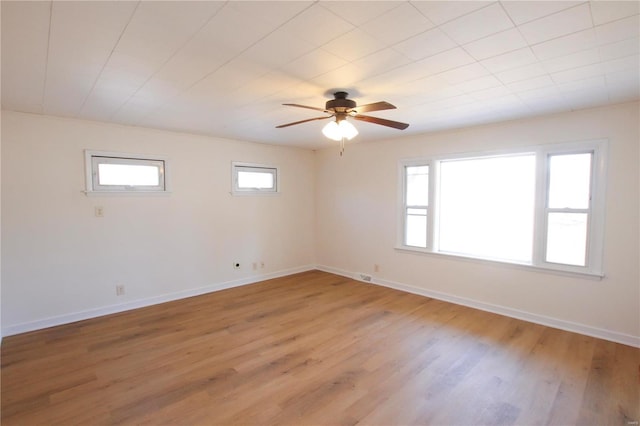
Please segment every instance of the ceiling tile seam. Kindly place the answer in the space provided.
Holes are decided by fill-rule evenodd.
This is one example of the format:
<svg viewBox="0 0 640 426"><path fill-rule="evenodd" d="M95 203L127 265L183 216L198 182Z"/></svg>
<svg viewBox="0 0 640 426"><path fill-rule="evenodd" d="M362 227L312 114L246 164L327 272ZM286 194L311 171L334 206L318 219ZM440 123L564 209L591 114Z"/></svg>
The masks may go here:
<svg viewBox="0 0 640 426"><path fill-rule="evenodd" d="M454 49L459 48L468 55L475 61L474 63L479 65L490 75L495 77L499 81L503 88L511 93L513 92L507 87L505 83L496 76L480 61L473 56L464 46L464 44L459 43L453 38L448 35L446 31L439 27L445 24L445 23L441 24L434 27L440 29L443 33L447 35L456 46L456 47L447 50L430 56L432 56L434 56L440 53L444 53ZM509 18L513 25L513 26L517 28L517 26L506 12L502 6L501 2L493 2L482 8L472 11L467 14L461 16L464 16L469 14L474 13L487 7L491 6L496 3L498 3L502 9ZM471 64L467 64L452 68L423 78L428 78L433 76L447 72L466 66ZM480 40L494 35L507 30L502 30L485 36L478 39L472 41ZM479 89L474 91L468 91L463 90L462 93L466 95L485 89ZM450 87L458 86L450 84ZM427 57L420 60L423 60L429 58L429 56ZM464 83L465 82L460 82L458 85ZM500 55L495 55L492 57L500 56ZM458 19L460 16L455 18L453 19ZM420 11L416 7L416 10ZM513 51L518 50L517 48ZM489 59L488 57L484 59ZM482 78L481 76L477 78ZM451 22L452 20L447 22Z"/></svg>
<svg viewBox="0 0 640 426"><path fill-rule="evenodd" d="M355 63L379 53L385 50L390 49L404 57L412 63L418 62L407 57L401 52L394 49L388 45L366 55L354 60L349 60L339 57L347 62L345 64L331 70L326 71L309 78L302 80L302 82L315 85L314 80L339 69ZM311 52L306 52L301 55L293 59L276 70L283 71L290 64L296 61L302 57L310 53ZM388 69L377 74L367 76L367 78L373 78L409 64L404 64L393 68ZM330 43L330 41L316 48L327 52L323 47ZM239 89L245 86L241 86Z"/></svg>
<svg viewBox="0 0 640 426"><path fill-rule="evenodd" d="M406 2L419 14L423 16L432 26L426 30L403 39L389 45L387 48L390 48L395 52L408 59L412 64L418 62L395 48L399 44L426 33L435 29L439 29L439 26L437 25L427 17L423 14L420 11L411 1ZM455 43L455 40L451 40ZM426 59L425 57L420 59Z"/></svg>
<svg viewBox="0 0 640 426"><path fill-rule="evenodd" d="M606 86L606 73L602 73L595 76L591 76L582 78L574 79L568 82L560 83L555 80L552 73L550 76L563 99L568 102L567 98L569 93L578 91L580 90L572 90L564 91L559 87L563 84L568 84L577 82L581 82L599 77L603 78L605 82L605 88Z"/></svg>
<svg viewBox="0 0 640 426"><path fill-rule="evenodd" d="M51 45L52 20L53 8L53 0L51 0L49 7L49 26L47 36L47 45L45 59L44 79L41 97L40 109L42 115L45 113L45 106L47 89L48 75L49 56Z"/></svg>
<svg viewBox="0 0 640 426"><path fill-rule="evenodd" d="M241 56L250 49L293 20L306 11L315 5L320 0L315 0L308 6L297 13L286 21L282 23L278 26L274 28L262 37L251 44L234 56L225 62L221 64L190 85L184 89L184 92L188 92L190 90L195 86L209 77L234 60Z"/></svg>
<svg viewBox="0 0 640 426"><path fill-rule="evenodd" d="M588 4L589 10L589 14L591 22L591 27L594 31L595 33L595 27L596 27L593 15L592 5L590 1ZM601 64L603 63L601 53L600 55L600 50L598 47L597 52L598 63ZM605 77L605 86L607 89L607 97L609 100L608 88L606 80L606 76ZM546 69L547 69L543 64L542 66ZM580 68L578 67L573 67L576 68ZM605 69L605 73L606 75L606 70Z"/></svg>
<svg viewBox="0 0 640 426"><path fill-rule="evenodd" d="M416 12L424 17L427 21L433 25L433 26L419 33L415 34L391 44L389 44L373 53L372 54L376 53L386 48L390 48L415 63L428 58L447 51L451 49L435 53L418 60L414 60L406 56L403 52L396 50L394 46L426 33L435 29L438 29L448 37L456 46L461 47L461 45L457 42L444 30L441 27L447 23L459 18L486 8L498 2L493 2L488 5L464 14L438 25L431 20L414 5L414 1L408 1L407 3L416 10ZM485 38L496 34L500 32L500 31L490 34L481 38ZM371 34L364 30L362 30L368 34ZM361 58L363 58L370 55L367 55Z"/></svg>
<svg viewBox="0 0 640 426"><path fill-rule="evenodd" d="M480 61L475 58L472 54L465 49L463 45L458 45L462 50L472 58L476 61L474 63L480 65L487 73L495 78L502 86L506 90L512 93L511 89L508 88L504 82L500 79ZM476 91L463 91L464 94L470 94ZM500 56L499 54L495 56ZM462 66L467 66L466 64ZM484 89L479 89L478 91ZM514 49L517 50L519 49ZM478 77L481 78L483 77Z"/></svg>
<svg viewBox="0 0 640 426"><path fill-rule="evenodd" d="M113 119L123 107L129 103L131 99L135 97L153 77L159 73L167 64L172 59L181 51L210 23L213 18L219 14L221 10L227 6L228 0L222 5L222 6L215 10L213 14L195 31L187 38L183 44L174 50L165 60L136 90L110 115L109 120Z"/></svg>
<svg viewBox="0 0 640 426"><path fill-rule="evenodd" d="M273 70L266 71L265 73L261 74L255 79L246 82L240 85L231 91L230 94L236 93L251 84L256 80L264 77L275 72L280 72L295 79L296 77L283 70L286 66L296 61L314 51L323 48L319 47L314 47L311 51L306 51L280 67ZM241 105L240 108L244 108L251 104L259 102L264 99L266 99L278 93L285 92L295 85L303 82L310 83L312 79L301 79L295 83L287 86L283 89L262 96L256 99L251 100L246 103ZM332 70L314 77L315 78L340 68L340 66Z"/></svg>
<svg viewBox="0 0 640 426"><path fill-rule="evenodd" d="M352 22L346 18L341 17L331 10L322 5L323 1L317 0L318 4L319 4L325 9L337 16L341 18L352 25L356 28L360 28L361 26L366 24L378 18L383 15L388 13L396 9L401 6L405 3L410 3L410 0L399 1L395 1L397 5L370 18L360 24L355 24L357 23ZM331 1L333 0L328 0Z"/></svg>
<svg viewBox="0 0 640 426"><path fill-rule="evenodd" d="M493 75L502 83L506 90L510 90L506 87L505 83L496 76L483 64L472 55L464 46L465 45L459 43L453 38L443 29L441 27L449 22L471 14L487 8L497 3L506 14L513 25L514 28L518 28L518 27L504 8L501 3L502 2L496 1L498 2L492 2L483 7L474 10L449 20L438 25L434 23L417 8L410 2L413 8L435 26L424 31L423 32L407 38L396 43L397 44L403 42L412 38L416 36L432 30L437 28L445 34L456 46L450 49L430 55L426 57L419 60L411 61L414 63L425 60L429 58L448 51L452 50L456 48L460 48L467 54L472 58L481 66L486 70L488 74ZM495 35L506 30L500 30L477 39L476 39L464 44L466 44L487 38ZM452 68L440 73L450 71L470 64L466 64L458 67ZM418 79L411 81L417 81L431 76L441 74L437 73L426 77L422 77ZM509 52L503 52L503 53L495 55L489 58L483 58L485 59L489 59L493 57L496 57ZM519 50L520 49L515 49L511 51ZM401 54L403 52L397 52ZM521 31L518 29L519 33Z"/></svg>
<svg viewBox="0 0 640 426"><path fill-rule="evenodd" d="M635 16L640 18L640 13L635 13L631 15L624 16L620 18L605 22L602 23L597 25L594 24L593 29L597 28L612 24L613 23L625 20ZM638 35L640 36L640 26Z"/></svg>
<svg viewBox="0 0 640 426"><path fill-rule="evenodd" d="M409 80L403 83L405 85L409 84L447 72L463 66L470 65L466 64L452 68L451 68L431 74L421 76L412 80ZM426 57L419 60L413 61L412 63L416 64L424 61L435 56L449 52L456 49L461 48L457 44L456 46ZM393 68L395 69L388 70L384 72L371 77L382 75L394 70L398 68ZM402 66L410 65L411 64L406 64Z"/></svg>
<svg viewBox="0 0 640 426"><path fill-rule="evenodd" d="M76 116L81 113L84 108L87 101L91 95L94 91L96 86L102 75L106 67L118 46L121 40L128 28L133 18L134 17L141 2L141 0L139 0L133 10L130 16L113 46L94 81L90 89L87 93L80 107Z"/></svg>
<svg viewBox="0 0 640 426"><path fill-rule="evenodd" d="M605 63L602 59L600 52L600 48L617 43L621 41L635 39L635 37L633 37L608 43L602 45L596 40L598 51L598 61L590 64L577 66L570 68L562 70L562 72L567 71L578 69L588 65L601 64ZM639 15L639 14L630 15L616 20L611 21L598 25L594 25L593 20L592 13L591 15L592 21L592 25L591 29L595 29L595 28L625 19L630 18L628 17ZM539 60L542 66L547 72L557 88L559 83L556 82L552 75L542 61ZM573 33L558 37L559 38L567 37L567 36L581 32L586 30L580 30ZM587 51L588 49L582 49L572 53L575 54ZM629 54L620 58L623 58L633 56L633 54ZM563 56L562 55L557 57L549 58L548 60L556 59ZM587 78L575 80L573 81L579 81L587 79L593 77L587 77ZM606 77L606 70L602 76ZM532 46L546 42L538 43ZM607 81L605 77L605 83Z"/></svg>
<svg viewBox="0 0 640 426"><path fill-rule="evenodd" d="M421 12L411 1L405 2L415 10L417 14L421 15L425 20L433 26L419 33L410 36L404 39L399 40L394 43L387 45L387 47L391 47L404 42L427 32L437 28L439 29L440 25L435 24L433 21L423 14ZM397 52L402 53L403 52ZM412 58L407 58L410 59Z"/></svg>
<svg viewBox="0 0 640 426"><path fill-rule="evenodd" d="M529 47L535 47L549 42L554 41L577 34L591 29L595 31L596 29L612 23L624 20L634 16L640 16L640 14L635 14L627 16L614 20L601 24L592 26L591 28L579 30L559 36L546 40L539 42L534 43L529 45ZM601 45L596 41L599 47L601 47L610 44L616 43L620 41L628 40L635 37L630 37L624 39L609 43ZM552 59L558 58L566 55L560 55L547 58L547 60ZM573 52L574 53L582 52L589 49L584 49Z"/></svg>
<svg viewBox="0 0 640 426"><path fill-rule="evenodd" d="M567 68L562 69L555 71L551 71L548 69L548 65L545 64L544 61L540 61L540 65L544 68L548 75L550 76L555 73L564 72L578 69L583 67L588 66L599 64L604 64L604 63L600 58L599 51L598 54L598 60L594 62L587 63L587 64L578 65ZM586 52L585 51L589 49L587 49L577 52L576 53Z"/></svg>
<svg viewBox="0 0 640 426"><path fill-rule="evenodd" d="M300 79L304 82L309 82L312 80L322 76L323 75L334 71L344 66L351 64L354 61L349 61L343 58L339 57L340 59L345 61L346 63L338 66L327 71L324 71L319 74L314 75L305 79ZM287 67L301 58L309 54L311 52L307 52L307 53L299 57L288 62L281 67L276 70L281 71L289 75L285 70L286 66ZM337 56L328 51L322 47L318 47L313 50L316 51L321 51L327 54Z"/></svg>
<svg viewBox="0 0 640 426"><path fill-rule="evenodd" d="M220 65L215 69L209 72L199 79L185 88L182 92L185 93L191 90L195 86L202 81L213 75L225 66L241 56L250 49L293 20L320 2L318 0L314 0L311 4L294 15L273 29L256 41L245 48L239 53ZM140 117L139 117L136 123L140 123L150 116L154 114L154 112L150 112ZM247 82L234 89L232 93L236 93L243 88L247 86L251 82ZM181 95L175 95L169 100L163 103L161 108ZM261 75L257 78L261 78L273 71L266 71L265 73ZM229 4L229 1L227 0L224 6L217 10L220 11ZM310 52L305 52L305 53L294 59L294 61L309 53ZM274 94L270 94L258 99L259 100L264 99L272 95Z"/></svg>
<svg viewBox="0 0 640 426"><path fill-rule="evenodd" d="M599 50L618 43L625 42L632 40L638 40L640 43L640 34L637 35L639 36L635 36L622 39L600 45L597 46L598 51ZM626 58L630 56L634 56L640 54L640 51L635 51L634 53L624 54L624 55L617 58L616 57L616 61L618 59ZM582 52L589 49L584 49L584 50L575 53L577 53ZM608 61L602 61L603 63ZM639 29L640 31L640 26Z"/></svg>
<svg viewBox="0 0 640 426"><path fill-rule="evenodd" d="M314 45L314 48L319 48L325 45L346 34L358 28L358 26L335 14L333 11L322 6L322 4L318 1L317 3L319 7L320 7L329 13L337 18L342 20L342 21L346 22L353 27L348 31L345 32L341 34L338 34L324 43L320 45L318 45L310 40L304 40L306 41L310 44Z"/></svg>
<svg viewBox="0 0 640 426"><path fill-rule="evenodd" d="M406 3L417 10L411 2L407 0L408 1L397 1L398 5L366 21L359 25L357 25L338 15L331 10L324 7L323 8L335 16L348 22L355 27L351 31L338 35L319 46L315 49L321 49L326 52L331 53L322 48L340 37L356 29L359 29L372 37L374 36L362 28L362 26L385 14L397 9ZM388 44L368 54L353 60L346 59L338 55L335 55L348 62L344 66L348 65L378 53L386 49L391 49L396 53L402 56L411 62L415 62L414 60L408 57L402 52L396 50L393 46L432 29L430 28L418 34L406 38L395 43ZM308 82L311 80L336 70L341 67L339 67L317 75L304 81ZM296 58L283 66L280 69L285 67L299 58ZM427 18L425 17L434 27L435 29L435 24ZM320 2L318 3L322 6Z"/></svg>
<svg viewBox="0 0 640 426"><path fill-rule="evenodd" d="M569 9L581 6L585 4L590 3L589 1L583 1L581 2L580 2L556 11L533 19L521 22L519 25L522 25L537 21L538 20L546 18L555 14L567 11ZM506 10L502 4L503 0L500 1L502 7L504 8L502 9L506 11ZM566 3L574 3L570 1L569 1ZM511 17L507 12L507 14L511 19ZM564 1L560 1L560 3L562 2ZM550 0L545 0L548 1Z"/></svg>
<svg viewBox="0 0 640 426"><path fill-rule="evenodd" d="M199 83L213 75L225 66L242 55L254 46L299 16L315 5L319 3L319 0L315 0L306 7L281 24L274 28L262 37L251 44L237 54L226 61L184 89L181 93L186 93L188 92ZM135 122L138 123L158 113L153 111L143 115ZM251 82L246 83L241 85L234 89L231 93L236 93ZM266 71L257 78L262 78L273 71ZM179 94L171 97L170 101L174 100L181 95ZM229 0L227 0L224 6L217 11L221 10L229 4ZM309 53L310 52L305 52L305 53L294 59L295 60ZM267 95L259 99L263 99L271 95Z"/></svg>
<svg viewBox="0 0 640 426"><path fill-rule="evenodd" d="M443 22L436 26L438 28L455 20L469 15L492 6L493 5L500 2L496 1L493 1L486 5L477 9L475 9L469 12L456 16L455 17ZM427 16L418 9L416 8L420 14L431 22L433 23ZM414 2L410 0L410 4ZM426 1L430 1L432 0L428 0ZM411 5L414 6L415 9L415 5Z"/></svg>
<svg viewBox="0 0 640 426"><path fill-rule="evenodd" d="M395 52L405 57L406 57L403 53L397 50L393 47L397 44L410 39L416 36L432 30L435 28L441 29L444 33L448 35L445 31L440 28L443 25L456 19L479 11L493 5L493 4L498 3L509 19L520 34L526 40L522 34L518 25L516 25L512 18L504 8L501 2L493 2L485 6L454 18L439 25L434 25L434 27L395 43L387 46L353 61L349 61L347 65L375 54L385 49L390 48ZM500 81L506 89L510 91L504 82L494 73L487 69L485 65L483 64L467 51L464 46L452 39L452 41L466 53L470 55L478 63L491 75ZM537 60L541 62L531 47L543 43L570 35L585 30L581 30L541 42L533 44L527 43L527 47ZM526 22L533 22L537 20L545 18L572 8L578 7L583 5L588 2L582 2L561 10ZM413 64L441 53L443 53L456 48L452 48L426 57L419 60L413 60L407 57ZM394 70L402 66L399 66L380 73L368 76L369 79ZM430 22L434 23L418 9L411 2L407 2ZM489 57L483 59L489 59L521 49L513 49L513 50ZM498 31L473 41L481 40L499 33L503 31ZM335 69L318 75L312 78L317 78L336 70ZM444 72L453 70L459 67L455 67L442 72ZM422 77L411 81L417 81L427 77L423 77ZM501 71L507 71L515 68L510 68ZM439 74L441 73L438 73L427 76L428 77ZM306 82L311 82L312 79L307 79ZM460 67L469 65L468 64L460 66ZM473 93L471 92L463 92L466 93Z"/></svg>
<svg viewBox="0 0 640 426"><path fill-rule="evenodd" d="M504 6L502 1L500 1L499 4L501 8L525 42L527 43L527 48L531 54L535 57L539 64L541 62L533 50L530 44L522 32L519 25L515 23L515 22ZM490 73L495 78L512 94L517 96L515 92L507 86L507 84L504 80L500 78L498 74L502 72L512 70L520 67L515 67L513 68L508 68L495 73L487 69ZM514 49L508 52L505 52L488 58L482 59L485 60L494 58L499 56L517 51L523 48L517 48L519 49ZM523 79L519 81L527 80L528 79ZM481 61L480 64L484 66ZM548 73L545 67L545 71ZM523 100L518 97L518 99ZM529 22L533 22L533 20Z"/></svg>
<svg viewBox="0 0 640 426"><path fill-rule="evenodd" d="M437 28L439 29L439 25L434 27L403 40L401 40L394 44L382 48L353 61L349 61L345 66L356 62L378 53L386 49L390 49L408 59L409 63L397 66L398 67L391 68L377 74L367 76L367 78L373 78L387 73L407 65L416 64L438 55L460 48L472 58L477 63L485 67L477 60L461 45L453 39L450 40L456 45L454 47L426 56L426 57L415 60L408 57L401 52L392 47L396 44L398 44L424 33ZM405 82L407 84L449 71L465 66L470 64L465 64L433 74L421 77ZM329 73L330 71L319 75L316 78ZM490 34L488 37L496 34L500 32L499 30L498 32ZM492 73L488 70L487 70L490 74ZM475 10L481 10L483 8ZM442 30L445 34L444 30Z"/></svg>

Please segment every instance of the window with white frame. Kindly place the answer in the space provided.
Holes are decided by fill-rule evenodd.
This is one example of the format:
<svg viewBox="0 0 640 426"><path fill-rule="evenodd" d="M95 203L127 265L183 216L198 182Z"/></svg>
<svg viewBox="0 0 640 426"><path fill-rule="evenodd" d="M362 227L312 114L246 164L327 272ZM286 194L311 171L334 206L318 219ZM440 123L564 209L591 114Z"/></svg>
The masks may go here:
<svg viewBox="0 0 640 426"><path fill-rule="evenodd" d="M404 208L406 220L404 234L405 244L409 246L418 247L426 247L428 219L429 169L429 165L405 165L406 202Z"/></svg>
<svg viewBox="0 0 640 426"><path fill-rule="evenodd" d="M278 178L279 172L277 167L248 163L232 162L232 194L272 194L278 192Z"/></svg>
<svg viewBox="0 0 640 426"><path fill-rule="evenodd" d="M117 153L97 151L85 151L85 158L87 175L86 180L87 192L167 192L166 175L167 160L163 158L133 154Z"/></svg>
<svg viewBox="0 0 640 426"><path fill-rule="evenodd" d="M535 267L602 276L602 249L604 210L604 172L606 141L589 142L536 147L510 152L464 155L403 161L400 166L402 187L401 216L398 247L407 250L444 254L527 265Z"/></svg>

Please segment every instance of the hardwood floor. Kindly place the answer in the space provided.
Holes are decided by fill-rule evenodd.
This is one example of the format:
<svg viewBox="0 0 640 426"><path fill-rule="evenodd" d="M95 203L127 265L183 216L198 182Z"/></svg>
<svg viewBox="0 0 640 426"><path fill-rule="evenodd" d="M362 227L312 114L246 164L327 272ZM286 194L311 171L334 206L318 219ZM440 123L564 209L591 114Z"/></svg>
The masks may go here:
<svg viewBox="0 0 640 426"><path fill-rule="evenodd" d="M97 425L102 424L265 424L348 425L356 424L521 425L545 424L560 425L638 425L640 405L640 349L546 327L355 281L316 270L247 286L40 331L5 338L2 345L1 400L2 425L69 424Z"/></svg>

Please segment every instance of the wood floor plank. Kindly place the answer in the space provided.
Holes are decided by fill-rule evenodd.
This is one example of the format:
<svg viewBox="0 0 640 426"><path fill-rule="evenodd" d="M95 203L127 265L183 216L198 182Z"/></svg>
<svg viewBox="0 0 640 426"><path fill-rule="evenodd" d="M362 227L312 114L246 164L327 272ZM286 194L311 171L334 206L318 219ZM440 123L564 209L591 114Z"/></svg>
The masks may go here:
<svg viewBox="0 0 640 426"><path fill-rule="evenodd" d="M154 425L249 424L367 425L372 424L514 425L547 424L632 425L640 417L640 349L579 335L436 300L360 282L319 271L313 271L3 339L1 351L1 420L3 425L138 424Z"/></svg>

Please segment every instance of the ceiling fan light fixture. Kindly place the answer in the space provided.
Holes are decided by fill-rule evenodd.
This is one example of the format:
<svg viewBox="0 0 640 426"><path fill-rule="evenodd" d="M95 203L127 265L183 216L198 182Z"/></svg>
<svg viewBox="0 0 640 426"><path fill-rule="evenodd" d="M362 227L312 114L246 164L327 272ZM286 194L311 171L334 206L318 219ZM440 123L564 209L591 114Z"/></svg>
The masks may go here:
<svg viewBox="0 0 640 426"><path fill-rule="evenodd" d="M339 122L333 121L329 122L322 130L322 133L328 138L336 141L340 141L344 138L350 140L358 135L358 130L350 123L345 119L344 119Z"/></svg>

